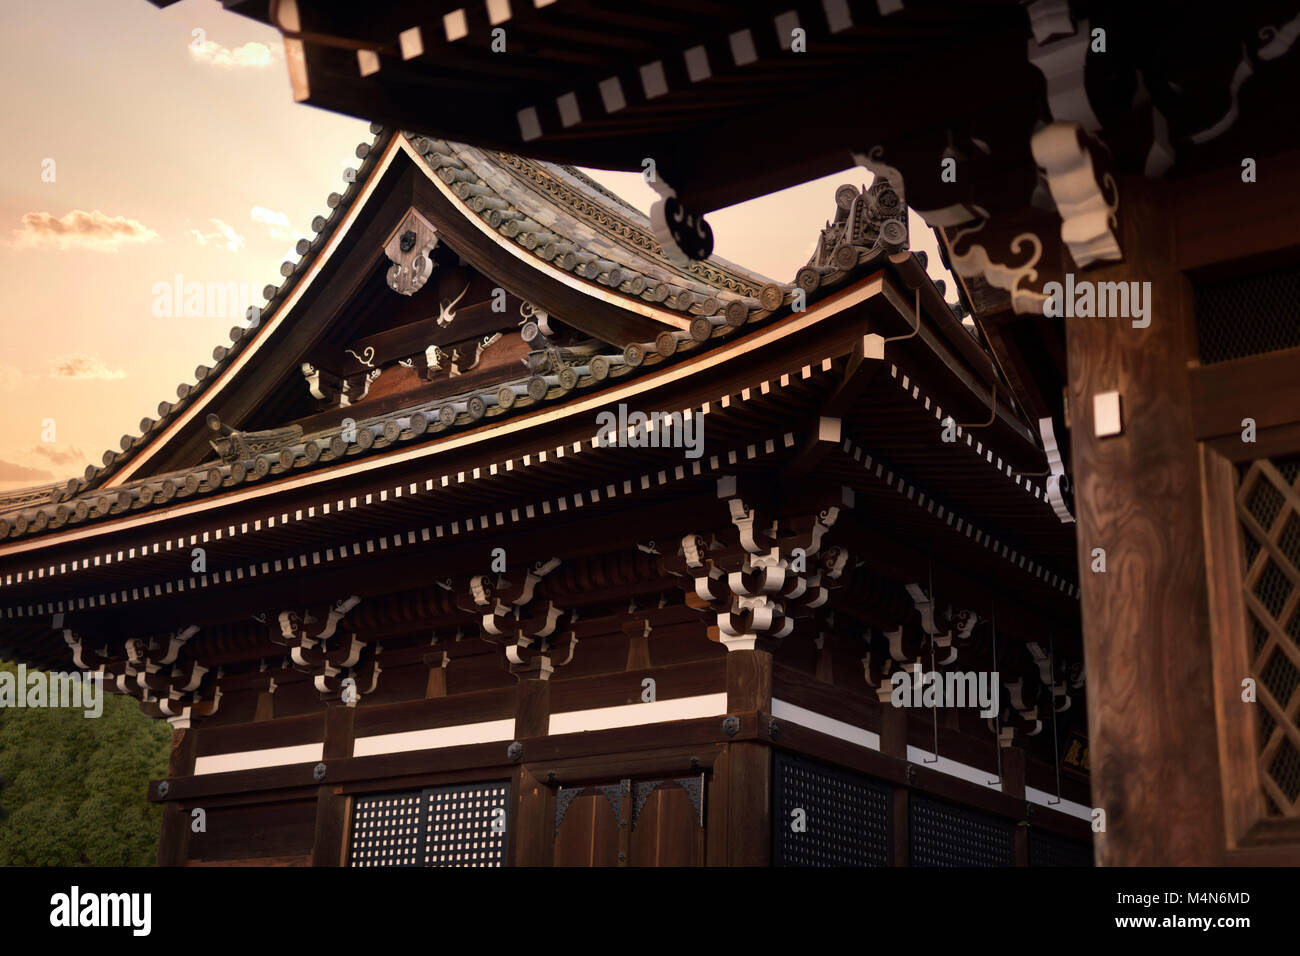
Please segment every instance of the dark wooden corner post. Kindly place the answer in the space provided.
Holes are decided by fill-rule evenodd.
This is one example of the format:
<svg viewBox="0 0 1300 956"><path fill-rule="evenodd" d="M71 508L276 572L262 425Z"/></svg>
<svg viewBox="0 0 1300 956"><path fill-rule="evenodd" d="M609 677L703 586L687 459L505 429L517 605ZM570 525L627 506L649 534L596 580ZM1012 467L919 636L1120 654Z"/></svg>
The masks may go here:
<svg viewBox="0 0 1300 956"><path fill-rule="evenodd" d="M1001 766L1001 785L1003 794L1025 801L1026 793L1026 754L1023 749L1013 746L1005 746L1002 751ZM1015 828L1014 841L1015 865L1021 867L1029 866L1028 843L1028 820L1029 812L1027 802L1025 817Z"/></svg>
<svg viewBox="0 0 1300 956"><path fill-rule="evenodd" d="M1176 267L1173 222L1163 184L1142 179L1121 179L1118 190L1123 262L1075 270L1075 281L1137 283L1150 290L1146 327L1135 327L1129 318L1067 317L1070 433L1076 493L1079 568L1086 665L1093 803L1105 813L1105 829L1094 838L1099 865L1213 865L1222 861L1224 822L1215 718L1198 465L1187 364L1195 349L1190 285ZM1102 436L1107 422L1094 411L1110 409L1118 392L1120 433Z"/></svg>
<svg viewBox="0 0 1300 956"><path fill-rule="evenodd" d="M343 866L346 857L350 798L341 792L341 787L328 783L328 768L332 760L347 759L353 756L356 709L340 701L331 701L326 706L322 762L326 768L325 782L318 787L316 819L312 858L312 866Z"/></svg>
<svg viewBox="0 0 1300 956"><path fill-rule="evenodd" d="M191 831L190 816L175 800L163 804L157 859L157 866L183 866L188 858L189 839ZM194 772L196 753L197 731L193 726L183 729L173 728L167 771L167 778L190 776Z"/></svg>
<svg viewBox="0 0 1300 956"><path fill-rule="evenodd" d="M527 765L527 746L524 744L520 762L511 779L511 810L507 858L516 866L548 866L553 863L555 806L553 789L532 774ZM516 742L547 736L549 731L550 693L549 671L536 671L529 673L518 673L514 738Z"/></svg>
<svg viewBox="0 0 1300 956"><path fill-rule="evenodd" d="M771 751L767 744L754 741L725 742L715 764L708 813L708 831L707 864L713 866L768 866L771 860ZM761 649L729 649L726 660L727 711L729 715L756 712L770 715L772 695L772 653Z"/></svg>
<svg viewBox="0 0 1300 956"><path fill-rule="evenodd" d="M880 748L882 754L905 761L907 757L908 708L892 706L887 695L882 692L880 708L881 719ZM894 786L893 791L893 853L892 866L908 866L910 859L910 792L907 786Z"/></svg>

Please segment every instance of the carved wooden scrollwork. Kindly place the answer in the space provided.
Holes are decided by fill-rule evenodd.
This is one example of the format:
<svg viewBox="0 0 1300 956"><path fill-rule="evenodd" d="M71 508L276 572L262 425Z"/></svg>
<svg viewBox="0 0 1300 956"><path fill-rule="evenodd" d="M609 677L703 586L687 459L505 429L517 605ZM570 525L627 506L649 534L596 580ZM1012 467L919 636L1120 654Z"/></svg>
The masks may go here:
<svg viewBox="0 0 1300 956"><path fill-rule="evenodd" d="M218 710L221 697L219 682L209 678L210 670L193 658L180 659L181 651L200 628L192 624L160 640L132 638L118 645L108 644L92 651L72 629L63 628L63 637L72 654L72 660L79 670L99 675L107 689L135 698L144 714L151 717L165 719L176 729L188 729L194 720L211 715Z"/></svg>
<svg viewBox="0 0 1300 956"><path fill-rule="evenodd" d="M748 507L738 493L734 477L719 480L719 496L727 502L733 524L739 536L740 554L735 554L715 540L692 534L682 538L677 553L661 558L664 571L681 579L689 606L714 614L720 642L730 650L772 650L794 629L797 618L807 618L828 601L830 588L837 585L848 562L847 553L840 547L823 547L824 536L836 523L843 509L852 506L852 492L843 488L840 500L817 514L793 519L782 529L778 523L761 520L755 508Z"/></svg>
<svg viewBox="0 0 1300 956"><path fill-rule="evenodd" d="M458 606L480 618L483 639L504 646L509 671L520 679L548 680L555 668L571 662L578 641L575 632L560 627L567 613L537 593L538 587L546 576L560 566L559 558L502 574L484 574L472 576L459 590Z"/></svg>
<svg viewBox="0 0 1300 956"><path fill-rule="evenodd" d="M387 279L390 288L403 295L412 295L426 284L435 266L431 255L438 241L437 232L431 223L415 209L410 209L384 245L384 252L393 264L388 270Z"/></svg>
<svg viewBox="0 0 1300 956"><path fill-rule="evenodd" d="M351 629L342 627L344 618L361 600L352 596L334 603L321 617L308 611L286 610L277 615L272 640L289 648L290 658L295 669L312 675L314 687L322 700L340 699L349 707L355 706L359 698L375 690L381 669L372 647Z"/></svg>

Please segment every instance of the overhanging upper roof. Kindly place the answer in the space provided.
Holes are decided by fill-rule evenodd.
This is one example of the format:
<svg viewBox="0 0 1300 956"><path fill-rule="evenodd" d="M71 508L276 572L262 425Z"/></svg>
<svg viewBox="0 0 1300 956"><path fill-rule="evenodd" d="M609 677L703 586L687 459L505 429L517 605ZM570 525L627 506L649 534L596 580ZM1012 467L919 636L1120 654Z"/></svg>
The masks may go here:
<svg viewBox="0 0 1300 956"><path fill-rule="evenodd" d="M867 218L835 264L804 270L794 282L781 285L719 258L676 265L664 255L643 215L575 169L428 138L394 133L375 126L376 140L358 147L361 166L345 175L349 186L326 201L331 213L314 221L315 237L299 244L300 260L282 265L283 283L265 288L266 303L245 327L231 329L232 346L215 348L212 365L198 366L195 382L179 385L176 402L162 401L157 419L144 419L139 436L124 436L121 450L106 452L102 468L89 468L84 478L9 494L0 510L0 540L28 537L147 510L363 456L560 400L569 393L609 386L643 368L710 348L743 329L804 306L885 263L892 246L873 233ZM315 344L337 323L346 299L365 295L359 278L387 265L378 236L387 236L410 207L428 213L441 241L485 275L590 337L593 358L572 383L537 384L526 371L465 393L437 394L367 415L365 405L356 406L357 441L340 450L343 421L308 421L304 430L239 461L211 460L207 417L236 427L279 394L303 387L297 367ZM905 284L923 286L937 334L973 383L991 384L988 361L955 321L916 261L904 253L896 267ZM465 405L487 397L486 412ZM505 390L509 401L492 401Z"/></svg>

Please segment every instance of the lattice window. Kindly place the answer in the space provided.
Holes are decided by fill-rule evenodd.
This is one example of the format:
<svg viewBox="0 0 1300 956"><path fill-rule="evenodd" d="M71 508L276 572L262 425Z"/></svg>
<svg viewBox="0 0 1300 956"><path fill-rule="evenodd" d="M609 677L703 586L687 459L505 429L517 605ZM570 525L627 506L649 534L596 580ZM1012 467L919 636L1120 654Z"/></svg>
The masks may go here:
<svg viewBox="0 0 1300 956"><path fill-rule="evenodd" d="M1088 867L1094 865L1093 849L1090 844L1071 840L1051 832L1036 828L1030 828L1028 835L1028 858L1030 867Z"/></svg>
<svg viewBox="0 0 1300 956"><path fill-rule="evenodd" d="M1015 865L1014 828L1012 824L979 812L919 795L913 794L910 803L910 864L915 867L991 867Z"/></svg>
<svg viewBox="0 0 1300 956"><path fill-rule="evenodd" d="M418 866L421 858L420 833L422 826L422 806L420 792L369 797L358 797L354 803L353 832L351 847L351 865L357 867L390 866Z"/></svg>
<svg viewBox="0 0 1300 956"><path fill-rule="evenodd" d="M1300 557L1300 455L1273 460L1260 459L1241 466L1241 479L1236 498L1236 512L1243 539L1244 587L1251 675L1257 679L1256 741L1260 779L1269 816L1300 817Z"/></svg>
<svg viewBox="0 0 1300 956"><path fill-rule="evenodd" d="M892 789L873 780L832 767L778 752L775 758L773 802L773 861L775 865L804 866L888 866L892 861ZM807 828L797 832L792 826L798 810L802 810L802 825Z"/></svg>
<svg viewBox="0 0 1300 956"><path fill-rule="evenodd" d="M441 788L425 791L427 826L425 834L425 866L441 866L498 867L503 865L505 857L505 809L507 805L508 783L501 782Z"/></svg>
<svg viewBox="0 0 1300 956"><path fill-rule="evenodd" d="M1300 346L1300 317L1294 305L1300 300L1300 267L1295 265L1260 273L1196 284L1194 288L1199 357L1203 365Z"/></svg>
<svg viewBox="0 0 1300 956"><path fill-rule="evenodd" d="M499 867L505 863L509 782L492 782L425 789L427 790L355 798L350 863L354 867L385 866L437 866Z"/></svg>

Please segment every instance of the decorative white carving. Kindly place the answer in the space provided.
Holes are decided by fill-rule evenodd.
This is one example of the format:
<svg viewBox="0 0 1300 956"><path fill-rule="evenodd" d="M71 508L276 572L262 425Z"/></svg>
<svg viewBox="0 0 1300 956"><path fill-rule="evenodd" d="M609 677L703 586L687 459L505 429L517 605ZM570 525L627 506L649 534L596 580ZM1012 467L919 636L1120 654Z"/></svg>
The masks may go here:
<svg viewBox="0 0 1300 956"><path fill-rule="evenodd" d="M315 366L310 363L304 362L301 366L301 370L307 382L309 393L315 398L323 400L327 397L321 389L321 373Z"/></svg>
<svg viewBox="0 0 1300 956"><path fill-rule="evenodd" d="M989 220L981 220L978 224L953 235L949 242L950 260L955 271L964 277L981 276L992 285L1010 293L1013 310L1019 314L1041 314L1046 295L1021 286L1036 283L1038 273L1035 267L1041 258L1043 249L1042 241L1031 232L1021 233L1013 238L1010 245L1011 252L1018 257L1026 244L1032 248L1032 255L1025 263L1014 267L993 262L983 245L972 244L967 254L959 255L955 252L959 238L984 230Z"/></svg>
<svg viewBox="0 0 1300 956"><path fill-rule="evenodd" d="M495 343L503 336L499 332L484 338L476 344L475 355L472 363L463 369L459 368L458 364L459 358L457 350L453 350L453 361L449 373L449 377L456 377L477 367L485 350Z"/></svg>
<svg viewBox="0 0 1300 956"><path fill-rule="evenodd" d="M901 207L906 205L903 176L898 169L885 163L882 158L884 151L882 145L875 145L870 148L866 154L854 152L853 157L855 163L869 170L874 176L884 178L892 187L899 197Z"/></svg>
<svg viewBox="0 0 1300 956"><path fill-rule="evenodd" d="M1027 6L1027 12L1036 42L1041 45L1055 37L1073 34L1076 28L1070 14L1068 0L1036 0Z"/></svg>
<svg viewBox="0 0 1300 956"><path fill-rule="evenodd" d="M360 363L368 368L374 368L373 360L375 355L375 350L372 346L368 346L363 351L363 355L358 355L353 349L345 349L345 352L351 355Z"/></svg>
<svg viewBox="0 0 1300 956"><path fill-rule="evenodd" d="M1275 59L1287 53L1300 35L1300 13L1295 18L1287 23L1280 29L1270 26L1266 26L1259 31L1260 40L1266 44L1260 48L1258 52L1260 59L1265 60Z"/></svg>
<svg viewBox="0 0 1300 956"><path fill-rule="evenodd" d="M1114 230L1119 197L1113 180L1108 174L1103 178L1114 194L1114 201L1108 201L1102 193L1090 153L1081 141L1079 126L1074 123L1054 122L1038 130L1031 139L1031 150L1036 162L1045 172L1050 190L1062 220L1061 236L1077 265L1083 267L1097 261L1123 259Z"/></svg>
<svg viewBox="0 0 1300 956"><path fill-rule="evenodd" d="M1047 86L1047 99L1053 118L1058 121L1074 122L1090 132L1100 129L1102 124L1091 107L1085 84L1085 66L1091 40L1089 22L1084 20L1072 35L1047 43L1041 42L1037 37L1028 44L1028 60L1044 74Z"/></svg>
<svg viewBox="0 0 1300 956"><path fill-rule="evenodd" d="M1242 44L1242 58L1235 72L1229 88L1231 104L1227 112L1218 121L1207 128L1194 134L1190 138L1193 143L1199 145L1218 137L1235 123L1239 115L1239 105L1238 94L1242 85L1253 73L1253 68L1244 44Z"/></svg>
<svg viewBox="0 0 1300 956"><path fill-rule="evenodd" d="M469 288L468 282L466 286L456 298L445 304L440 302L440 311L437 320L437 324L441 327L445 327L451 324L455 317L455 307L461 300L467 292Z"/></svg>
<svg viewBox="0 0 1300 956"><path fill-rule="evenodd" d="M1054 432L1054 424L1050 415L1039 419L1039 428L1051 473L1046 482L1047 499L1062 523L1075 523L1075 518L1070 512L1064 498L1064 493L1068 486L1068 478L1065 474L1064 464Z"/></svg>
<svg viewBox="0 0 1300 956"><path fill-rule="evenodd" d="M436 344L427 347L425 351L428 373L428 377L431 381L433 372L441 370L441 362L442 358L446 357L446 353Z"/></svg>

